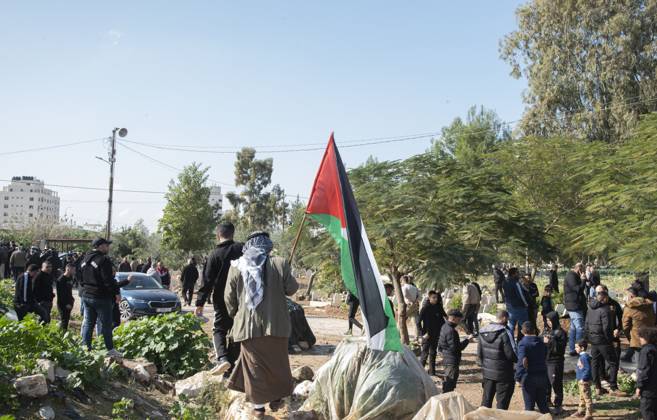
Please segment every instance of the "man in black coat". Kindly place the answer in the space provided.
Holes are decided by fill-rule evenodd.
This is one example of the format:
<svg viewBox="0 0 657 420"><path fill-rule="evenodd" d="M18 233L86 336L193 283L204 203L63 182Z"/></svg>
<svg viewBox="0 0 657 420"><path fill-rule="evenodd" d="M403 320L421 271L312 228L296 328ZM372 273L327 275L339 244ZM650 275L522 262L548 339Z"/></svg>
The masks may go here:
<svg viewBox="0 0 657 420"><path fill-rule="evenodd" d="M58 279L56 284L57 296L57 305L60 316L60 327L65 331L67 330L70 318L71 311L74 304L74 298L72 293L75 274L75 265L72 263L68 263L65 267L65 271Z"/></svg>
<svg viewBox="0 0 657 420"><path fill-rule="evenodd" d="M552 415L559 415L564 412L562 408L563 400L563 387L564 359L568 338L567 334L561 327L558 313L553 311L546 314L547 325L544 335L544 342L547 346L547 368L551 389L550 394L554 391L554 400L552 401L554 408Z"/></svg>
<svg viewBox="0 0 657 420"><path fill-rule="evenodd" d="M619 367L616 347L620 343L616 340L620 335L620 327L617 323L616 309L609 302L609 298L607 292L601 291L597 294L596 299L590 301L585 323L586 339L591 345L592 369L593 382L599 395L608 393L601 385L601 380L605 373L605 363L609 364L609 381L610 387L614 396L626 396L618 390L617 381L617 375Z"/></svg>
<svg viewBox="0 0 657 420"><path fill-rule="evenodd" d="M53 269L51 263L46 260L42 264L40 272L37 275L34 280L34 297L38 304L43 308L47 315L48 321L49 322L53 305L53 300L55 296L54 291L53 293L54 279L52 273Z"/></svg>
<svg viewBox="0 0 657 420"><path fill-rule="evenodd" d="M459 367L461 360L462 352L467 346L470 339L474 337L470 335L461 341L456 328L463 319L463 314L458 310L453 309L447 313L448 317L447 322L442 326L438 342L438 350L442 353L445 377L443 383L443 393L449 392L453 391L456 387L459 375Z"/></svg>
<svg viewBox="0 0 657 420"><path fill-rule="evenodd" d="M491 266L493 270L494 286L494 292L496 303L504 303L504 291L503 286L505 279L504 272L496 265Z"/></svg>
<svg viewBox="0 0 657 420"><path fill-rule="evenodd" d="M184 301L186 305L191 305L192 303L194 288L197 281L199 277L199 274L195 258L191 257L188 262L188 263L182 270L181 274L182 292Z"/></svg>
<svg viewBox="0 0 657 420"><path fill-rule="evenodd" d="M429 374L435 377L435 369L438 341L442 327L445 322L446 314L444 310L440 296L436 291L432 290L428 294L428 301L424 304L419 313L419 319L417 327L419 334L422 338L422 351L420 359L422 366L425 367L427 362L427 356L429 359Z"/></svg>
<svg viewBox="0 0 657 420"><path fill-rule="evenodd" d="M479 335L478 360L482 368L483 386L482 406L491 408L494 397L497 395L496 409L508 410L509 405L515 388L514 377L514 366L517 361L517 357L513 335L508 326L509 315L507 311L502 310L497 313L497 321L487 325L480 330Z"/></svg>
<svg viewBox="0 0 657 420"><path fill-rule="evenodd" d="M566 276L564 283L564 288L563 301L570 317L569 346L570 355L574 357L578 355L575 350L575 342L579 342L584 337L584 321L586 309L585 283L582 279L584 272L583 263L577 263L573 269Z"/></svg>
<svg viewBox="0 0 657 420"><path fill-rule="evenodd" d="M14 307L19 320L22 320L29 313L33 313L37 315L42 323L48 323L50 320L44 309L38 304L34 296L33 286L35 278L39 272L39 269L37 265L30 265L25 273L17 277L14 300Z"/></svg>
<svg viewBox="0 0 657 420"><path fill-rule="evenodd" d="M227 335L233 324L233 320L228 313L224 299L224 292L231 261L238 259L242 254L243 244L233 241L235 226L231 223L226 223L218 226L217 231L217 238L219 243L213 252L209 255L203 278L203 284L198 291L195 314L200 317L203 313L203 307L209 296L212 296L215 313L213 332L213 339L218 365L217 363L215 374L226 372L236 360L232 360L238 355L229 354Z"/></svg>
<svg viewBox="0 0 657 420"><path fill-rule="evenodd" d="M552 264L549 273L549 284L551 287L553 292L558 293L559 293L559 284L558 279L557 266L556 264Z"/></svg>

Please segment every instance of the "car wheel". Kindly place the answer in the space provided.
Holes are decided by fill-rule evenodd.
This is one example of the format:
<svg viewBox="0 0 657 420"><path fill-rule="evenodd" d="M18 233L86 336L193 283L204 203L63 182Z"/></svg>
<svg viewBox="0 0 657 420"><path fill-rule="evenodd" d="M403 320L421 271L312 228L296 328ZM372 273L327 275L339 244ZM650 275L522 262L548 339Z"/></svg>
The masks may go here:
<svg viewBox="0 0 657 420"><path fill-rule="evenodd" d="M127 321L133 318L133 312L131 307L129 303L125 298L120 301L119 308L121 321Z"/></svg>

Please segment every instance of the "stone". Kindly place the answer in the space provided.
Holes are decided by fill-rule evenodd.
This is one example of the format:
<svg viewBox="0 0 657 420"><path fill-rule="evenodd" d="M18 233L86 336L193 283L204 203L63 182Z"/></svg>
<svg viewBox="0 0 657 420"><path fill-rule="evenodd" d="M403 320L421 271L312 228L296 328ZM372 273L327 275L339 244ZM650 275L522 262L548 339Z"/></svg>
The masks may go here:
<svg viewBox="0 0 657 420"><path fill-rule="evenodd" d="M153 385L162 393L165 394L169 393L173 388L174 390L174 384L170 381L165 380L160 377L154 377L152 381Z"/></svg>
<svg viewBox="0 0 657 420"><path fill-rule="evenodd" d="M290 420L319 420L317 413L313 410L310 411L296 411L289 413L288 418Z"/></svg>
<svg viewBox="0 0 657 420"><path fill-rule="evenodd" d="M40 408L38 412L39 418L47 420L51 420L56 418L55 412L52 407L48 406L44 406Z"/></svg>
<svg viewBox="0 0 657 420"><path fill-rule="evenodd" d="M490 304L486 304L481 306L480 307L480 313L488 313L491 308L491 306Z"/></svg>
<svg viewBox="0 0 657 420"><path fill-rule="evenodd" d="M482 327L496 321L496 316L489 313L483 312L485 313L481 313L478 315L478 319L480 323L480 327Z"/></svg>
<svg viewBox="0 0 657 420"><path fill-rule="evenodd" d="M37 374L33 375L18 378L14 383L14 387L19 395L34 398L45 397L48 393L48 387L46 377L44 374Z"/></svg>
<svg viewBox="0 0 657 420"><path fill-rule="evenodd" d="M308 397L313 388L313 382L310 380L306 380L296 385L293 392L293 396L296 398L300 399L304 399Z"/></svg>
<svg viewBox="0 0 657 420"><path fill-rule="evenodd" d="M326 307L331 305L331 302L328 302L318 301L313 300L309 302L309 306L311 307L318 308Z"/></svg>
<svg viewBox="0 0 657 420"><path fill-rule="evenodd" d="M153 419L163 419L166 417L159 411L155 410L150 413L150 418Z"/></svg>
<svg viewBox="0 0 657 420"><path fill-rule="evenodd" d="M133 369L131 369L131 373L134 378L140 383L146 385L150 383L151 381L151 375L146 369L143 365L138 365Z"/></svg>
<svg viewBox="0 0 657 420"><path fill-rule="evenodd" d="M56 367L55 372L55 376L57 379L66 380L71 373L71 372L65 369L58 367Z"/></svg>
<svg viewBox="0 0 657 420"><path fill-rule="evenodd" d="M223 376L213 376L207 371L202 371L192 376L182 380L176 381L175 386L175 392L177 396L184 395L191 398L198 396L206 385L214 382L219 383L223 381Z"/></svg>
<svg viewBox="0 0 657 420"><path fill-rule="evenodd" d="M136 369L138 366L142 366L148 373L152 377L157 374L157 368L155 364L151 362L144 358L138 358L136 359L123 359L122 364L125 368L132 370Z"/></svg>
<svg viewBox="0 0 657 420"><path fill-rule="evenodd" d="M50 360L46 359L38 359L36 363L38 368L46 377L49 382L55 382L55 375L56 363Z"/></svg>
<svg viewBox="0 0 657 420"><path fill-rule="evenodd" d="M310 346L308 342L304 341L299 341L298 344L301 349L305 351L310 349Z"/></svg>
<svg viewBox="0 0 657 420"><path fill-rule="evenodd" d="M331 306L335 307L339 307L342 303L343 299L342 295L338 293L334 293L331 297Z"/></svg>
<svg viewBox="0 0 657 420"><path fill-rule="evenodd" d="M567 311L564 305L562 304L557 304L555 308L555 310L559 315L562 319L564 317L567 312Z"/></svg>
<svg viewBox="0 0 657 420"><path fill-rule="evenodd" d="M312 381L314 377L314 373L313 369L308 366L304 365L293 370L292 375L296 382Z"/></svg>

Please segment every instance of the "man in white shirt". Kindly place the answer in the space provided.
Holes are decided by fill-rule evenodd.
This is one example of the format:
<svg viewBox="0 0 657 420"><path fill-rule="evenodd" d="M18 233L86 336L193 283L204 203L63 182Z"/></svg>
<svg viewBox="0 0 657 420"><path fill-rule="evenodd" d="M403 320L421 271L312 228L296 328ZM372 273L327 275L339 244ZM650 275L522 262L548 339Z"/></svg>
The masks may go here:
<svg viewBox="0 0 657 420"><path fill-rule="evenodd" d="M414 325L416 326L416 339L418 339L421 335L417 327L419 320L419 315L420 293L417 287L412 282L408 274L401 277L402 283L402 294L407 307L407 320L412 320Z"/></svg>

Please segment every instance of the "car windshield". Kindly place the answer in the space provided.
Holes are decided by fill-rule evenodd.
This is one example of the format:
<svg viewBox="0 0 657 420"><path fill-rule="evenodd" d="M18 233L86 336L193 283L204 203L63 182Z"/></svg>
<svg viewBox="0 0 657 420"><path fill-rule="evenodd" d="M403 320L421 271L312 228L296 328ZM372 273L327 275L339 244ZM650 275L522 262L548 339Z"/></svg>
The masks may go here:
<svg viewBox="0 0 657 420"><path fill-rule="evenodd" d="M154 289L162 289L162 286L152 277L147 275L141 274L135 274L133 275L127 276L133 280L126 285L122 287L122 289L129 290ZM118 280L126 279L123 277Z"/></svg>

